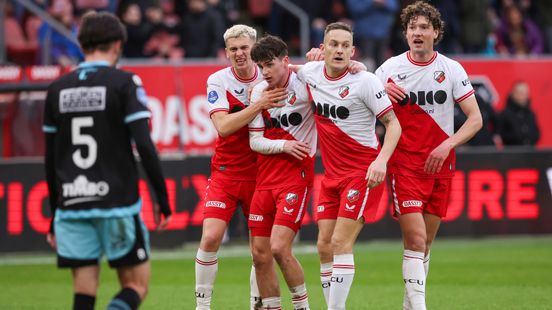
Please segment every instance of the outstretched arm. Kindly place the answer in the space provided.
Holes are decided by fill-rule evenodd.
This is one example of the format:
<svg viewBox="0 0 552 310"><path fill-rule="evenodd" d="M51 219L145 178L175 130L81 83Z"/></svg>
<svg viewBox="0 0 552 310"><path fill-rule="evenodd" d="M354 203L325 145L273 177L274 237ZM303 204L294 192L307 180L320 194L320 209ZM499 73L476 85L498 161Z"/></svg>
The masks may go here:
<svg viewBox="0 0 552 310"><path fill-rule="evenodd" d="M388 161L395 149L401 135L402 130L398 120L393 110L389 110L378 119L382 122L386 129L384 140L384 144L381 149L377 157L368 168L366 178L368 182L368 187L372 188L380 184L385 180L387 164Z"/></svg>

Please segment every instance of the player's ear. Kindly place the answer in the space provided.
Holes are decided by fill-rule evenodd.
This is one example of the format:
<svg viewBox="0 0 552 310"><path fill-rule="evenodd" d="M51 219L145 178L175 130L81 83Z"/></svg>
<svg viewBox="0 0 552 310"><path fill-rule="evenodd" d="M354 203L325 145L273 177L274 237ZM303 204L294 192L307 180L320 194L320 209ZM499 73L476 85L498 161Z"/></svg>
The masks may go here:
<svg viewBox="0 0 552 310"><path fill-rule="evenodd" d="M355 53L356 49L355 46L352 46L351 58L352 57L353 57Z"/></svg>
<svg viewBox="0 0 552 310"><path fill-rule="evenodd" d="M289 55L288 57L287 55L283 57L282 60L282 61L286 67L288 66L290 62L289 61Z"/></svg>
<svg viewBox="0 0 552 310"><path fill-rule="evenodd" d="M227 60L228 59L230 58L230 54L228 48L225 47L225 52Z"/></svg>

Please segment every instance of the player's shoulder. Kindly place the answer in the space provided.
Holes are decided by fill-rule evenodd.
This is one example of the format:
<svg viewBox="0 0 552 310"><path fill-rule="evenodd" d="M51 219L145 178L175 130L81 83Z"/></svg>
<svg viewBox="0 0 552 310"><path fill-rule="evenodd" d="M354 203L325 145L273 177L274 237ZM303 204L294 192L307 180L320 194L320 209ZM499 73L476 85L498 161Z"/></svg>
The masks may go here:
<svg viewBox="0 0 552 310"><path fill-rule="evenodd" d="M255 92L261 92L265 90L268 86L268 83L264 80L262 80L254 86L252 91Z"/></svg>
<svg viewBox="0 0 552 310"><path fill-rule="evenodd" d="M301 67L300 72L302 73L306 73L315 72L324 66L324 61L311 61L306 63Z"/></svg>
<svg viewBox="0 0 552 310"><path fill-rule="evenodd" d="M220 82L228 78L231 69L229 68L231 67L225 67L227 68L223 68L211 74L208 78L207 82L209 83L216 82Z"/></svg>
<svg viewBox="0 0 552 310"><path fill-rule="evenodd" d="M405 53L388 58L382 65L376 69L375 74L379 76L382 75L389 75L393 73L396 69L398 67L405 61L406 57L406 51Z"/></svg>
<svg viewBox="0 0 552 310"><path fill-rule="evenodd" d="M352 78L363 82L368 82L379 81L379 80L375 74L371 72L367 71L363 71L353 74L350 75Z"/></svg>
<svg viewBox="0 0 552 310"><path fill-rule="evenodd" d="M443 63L450 67L457 69L458 68L463 68L463 66L458 61L448 57L440 53L438 53L436 60L439 62Z"/></svg>

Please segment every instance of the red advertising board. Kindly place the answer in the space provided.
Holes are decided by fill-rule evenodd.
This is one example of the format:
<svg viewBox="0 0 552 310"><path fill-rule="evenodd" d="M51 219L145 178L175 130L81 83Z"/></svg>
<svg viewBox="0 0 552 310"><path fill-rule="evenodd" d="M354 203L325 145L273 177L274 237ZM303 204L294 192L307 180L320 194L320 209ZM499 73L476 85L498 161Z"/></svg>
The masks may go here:
<svg viewBox="0 0 552 310"><path fill-rule="evenodd" d="M143 66L139 65L125 66L124 69L137 73L142 79L150 99L150 107L153 113L152 130L152 136L157 145L162 152L184 151L189 154L203 154L210 153L215 142L217 134L209 120L205 90L206 82L209 75L224 67L223 65L213 65L200 64L196 65L168 66ZM508 92L515 81L526 80L531 88L532 106L536 113L541 131L540 147L552 147L552 124L550 120L552 113L552 107L547 102L547 98L552 97L552 87L548 87L552 79L552 60L517 60L465 59L460 61L470 76L472 80L485 87L493 95L494 105L498 111L503 109Z"/></svg>

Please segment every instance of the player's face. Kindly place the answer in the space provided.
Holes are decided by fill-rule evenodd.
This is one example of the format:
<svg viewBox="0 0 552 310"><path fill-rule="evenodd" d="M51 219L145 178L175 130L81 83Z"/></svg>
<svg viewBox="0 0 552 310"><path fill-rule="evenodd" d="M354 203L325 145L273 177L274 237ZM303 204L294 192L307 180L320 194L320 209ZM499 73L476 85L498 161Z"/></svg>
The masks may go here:
<svg viewBox="0 0 552 310"><path fill-rule="evenodd" d="M271 60L257 63L264 79L268 84L269 88L282 87L285 83L288 76L289 71L288 67L289 63L289 59L287 55L281 59L279 58L274 58Z"/></svg>
<svg viewBox="0 0 552 310"><path fill-rule="evenodd" d="M254 66L250 56L251 48L255 42L249 38L245 37L240 37L238 38L229 38L226 42L226 56L230 61L233 68L237 70L245 69L251 66Z"/></svg>
<svg viewBox="0 0 552 310"><path fill-rule="evenodd" d="M347 31L339 29L329 31L325 36L324 42L320 47L324 53L324 61L328 69L335 72L343 72L349 65L351 58L354 54L354 50L352 34Z"/></svg>
<svg viewBox="0 0 552 310"><path fill-rule="evenodd" d="M434 41L438 36L438 32L429 21L426 16L414 16L410 21L407 28L406 33L406 37L411 51L418 53L429 53L433 52Z"/></svg>

